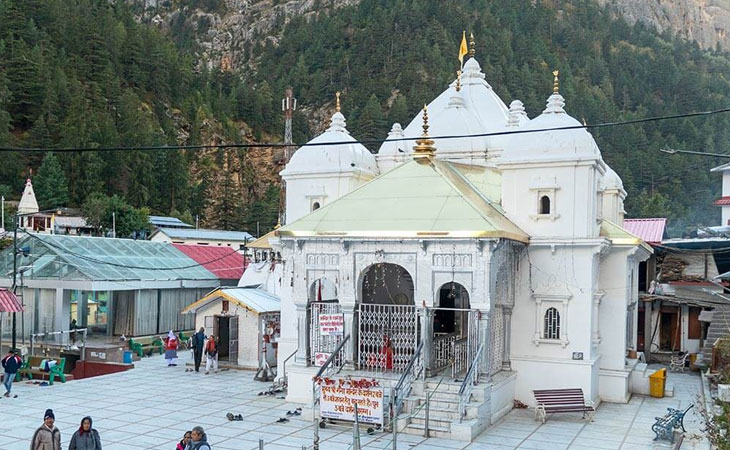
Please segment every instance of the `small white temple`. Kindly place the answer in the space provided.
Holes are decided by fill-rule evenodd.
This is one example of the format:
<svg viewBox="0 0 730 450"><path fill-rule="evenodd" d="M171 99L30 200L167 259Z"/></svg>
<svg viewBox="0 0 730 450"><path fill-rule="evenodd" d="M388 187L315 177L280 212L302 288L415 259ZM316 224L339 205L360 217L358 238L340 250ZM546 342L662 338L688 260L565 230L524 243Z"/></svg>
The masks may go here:
<svg viewBox="0 0 730 450"><path fill-rule="evenodd" d="M440 436L468 440L511 409L515 400L534 405L532 389L581 388L588 401L627 402L631 394L629 378L636 361L625 358L628 350L636 349L638 264L649 256L652 248L622 228L625 193L619 176L606 165L591 134L583 128L470 138L428 138L522 130L539 130L581 125L566 112L566 101L560 93L557 71L553 90L541 115L529 119L519 99L507 106L488 83L474 55L474 43L460 77L418 114L405 129L395 123L376 156L349 135L338 102L330 129L297 151L281 174L287 186L286 222L269 241L282 257L280 362L295 353L287 366L288 400L312 404L312 379L322 361L349 335L339 360L344 375L375 377L387 386L394 386L404 373L421 366L424 370L407 376L414 380L412 397L418 398L426 388L443 390L443 396L454 395L465 376L480 376L468 399L452 399L453 404L469 404L456 416L432 414L431 423ZM318 321L322 314L343 314L343 332L323 335ZM400 425L419 433L419 420ZM397 139L421 137L414 143Z"/></svg>

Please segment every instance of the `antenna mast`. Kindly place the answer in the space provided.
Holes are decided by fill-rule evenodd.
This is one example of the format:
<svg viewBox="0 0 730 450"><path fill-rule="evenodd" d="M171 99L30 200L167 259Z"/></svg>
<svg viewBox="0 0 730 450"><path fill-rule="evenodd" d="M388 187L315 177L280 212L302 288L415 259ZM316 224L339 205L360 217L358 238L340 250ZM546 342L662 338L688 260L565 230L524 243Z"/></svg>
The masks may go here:
<svg viewBox="0 0 730 450"><path fill-rule="evenodd" d="M282 111L284 112L285 122L284 144L289 144L290 146L293 142L292 129L292 119L293 113L296 109L296 100L293 96L293 91L291 87L288 87L285 91L285 97L282 101ZM293 151L292 147L287 147L285 151L285 163L288 163L289 160Z"/></svg>

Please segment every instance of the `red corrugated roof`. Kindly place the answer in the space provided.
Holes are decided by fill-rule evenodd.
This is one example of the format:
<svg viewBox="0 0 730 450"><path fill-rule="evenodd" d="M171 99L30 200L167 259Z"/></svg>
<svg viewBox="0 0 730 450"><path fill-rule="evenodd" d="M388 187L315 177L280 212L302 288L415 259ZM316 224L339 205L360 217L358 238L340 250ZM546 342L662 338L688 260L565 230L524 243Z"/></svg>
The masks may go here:
<svg viewBox="0 0 730 450"><path fill-rule="evenodd" d="M714 205L721 206L730 205L730 196L724 196L720 198L716 200L715 199Z"/></svg>
<svg viewBox="0 0 730 450"><path fill-rule="evenodd" d="M16 295L6 289L0 289L0 312L20 312L24 310L18 299Z"/></svg>
<svg viewBox="0 0 730 450"><path fill-rule="evenodd" d="M212 273L219 279L232 279L239 280L244 270L244 260L243 256L230 247L207 246L178 244L172 244L178 249Z"/></svg>
<svg viewBox="0 0 730 450"><path fill-rule="evenodd" d="M666 223L667 218L643 218L641 219L625 219L623 223L623 228L650 244L659 244L663 240Z"/></svg>

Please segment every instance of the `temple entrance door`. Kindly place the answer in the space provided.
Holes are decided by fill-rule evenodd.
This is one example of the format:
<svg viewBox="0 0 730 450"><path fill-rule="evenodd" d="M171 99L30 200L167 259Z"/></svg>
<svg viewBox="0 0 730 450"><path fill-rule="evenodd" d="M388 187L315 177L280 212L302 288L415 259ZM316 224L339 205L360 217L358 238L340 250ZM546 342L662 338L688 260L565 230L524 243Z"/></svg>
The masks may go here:
<svg viewBox="0 0 730 450"><path fill-rule="evenodd" d="M320 367L335 350L344 337L344 330L336 324L343 322L337 319L344 319L341 308L337 298L337 289L335 283L325 277L315 280L311 285L309 291L308 313L309 325L309 364ZM336 365L341 365L342 361L335 361Z"/></svg>
<svg viewBox="0 0 730 450"><path fill-rule="evenodd" d="M414 304L414 285L411 276L406 269L398 265L389 263L378 263L369 267L363 275L361 282L361 302L358 308L358 369L378 372L401 372L406 368L418 345L420 333L420 322L417 310Z"/></svg>
<svg viewBox="0 0 730 450"><path fill-rule="evenodd" d="M464 286L455 282L450 282L442 285L438 292L438 306L430 311L433 316L432 370L436 372L450 367L454 376L465 372L468 368L471 359L475 356L478 344L477 326L478 312L470 309L469 293Z"/></svg>

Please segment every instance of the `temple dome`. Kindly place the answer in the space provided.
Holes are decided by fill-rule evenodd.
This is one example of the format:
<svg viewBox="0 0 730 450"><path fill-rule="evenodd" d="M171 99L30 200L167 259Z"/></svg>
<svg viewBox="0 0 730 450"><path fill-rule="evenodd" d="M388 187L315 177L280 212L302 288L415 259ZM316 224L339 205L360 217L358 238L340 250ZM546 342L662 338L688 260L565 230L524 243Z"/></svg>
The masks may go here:
<svg viewBox="0 0 730 450"><path fill-rule="evenodd" d="M368 172L374 175L378 175L378 170L375 156L365 147L354 139L348 132L344 115L338 110L332 117L330 126L325 132L311 140L295 152L286 167L281 173L282 176L313 173L348 172L357 171ZM343 142L342 144L330 145L323 145L331 142Z"/></svg>
<svg viewBox="0 0 730 450"><path fill-rule="evenodd" d="M618 174L613 170L610 166L606 165L607 169L604 175L602 176L600 186L600 190L622 190L624 189L622 181Z"/></svg>
<svg viewBox="0 0 730 450"><path fill-rule="evenodd" d="M504 102L500 99L486 80L476 59L471 57L464 65L460 85L460 91L456 91L456 80L428 105L431 127L430 136L466 134L481 134L503 130L506 125L509 111ZM438 154L453 152L485 151L496 144L487 137L472 139L434 139ZM421 110L404 130L404 135L408 137L417 137L421 135L422 114Z"/></svg>
<svg viewBox="0 0 730 450"><path fill-rule="evenodd" d="M506 144L507 148L502 155L502 160L568 159L573 158L600 158L600 151L591 134L583 128L575 128L577 129L522 133L514 135ZM558 92L554 92L548 99L546 109L540 115L521 126L520 130L537 130L581 126L580 122L567 114L563 108L565 104L564 99Z"/></svg>

